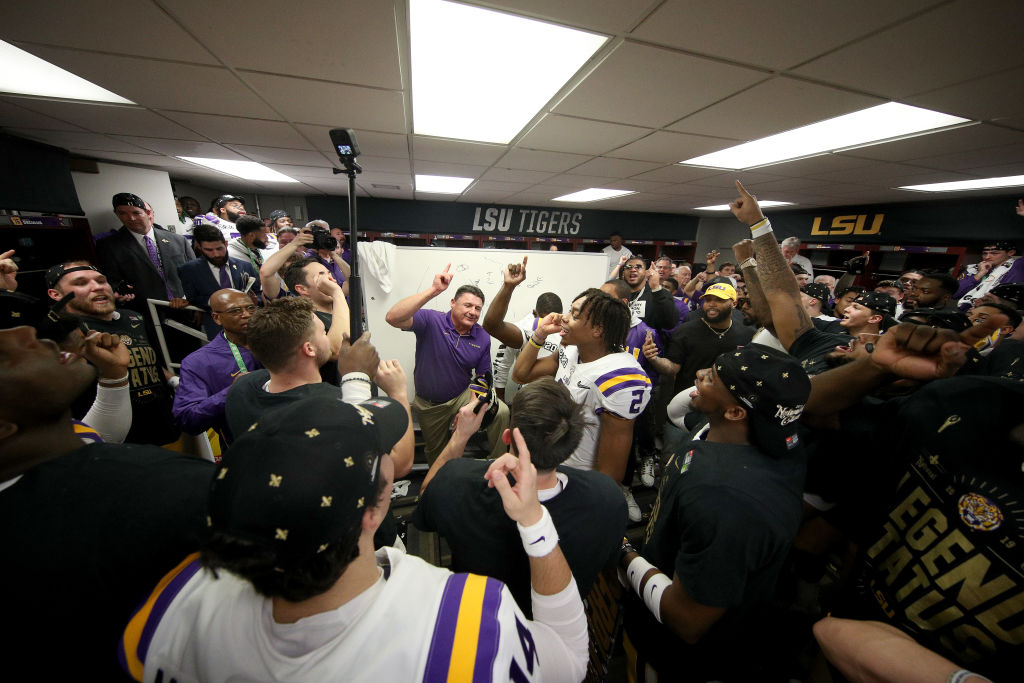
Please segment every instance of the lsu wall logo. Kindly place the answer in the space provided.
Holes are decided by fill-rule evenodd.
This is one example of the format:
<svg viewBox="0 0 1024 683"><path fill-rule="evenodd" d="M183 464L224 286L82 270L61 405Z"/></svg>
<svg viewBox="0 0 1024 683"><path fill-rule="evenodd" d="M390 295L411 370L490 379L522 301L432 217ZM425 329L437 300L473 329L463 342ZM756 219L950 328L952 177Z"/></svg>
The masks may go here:
<svg viewBox="0 0 1024 683"><path fill-rule="evenodd" d="M837 216L832 219L830 227L823 227L824 218L820 216L814 217L811 230L811 235L820 236L863 235L879 235L885 214L875 214L868 228L867 224L868 214L850 215Z"/></svg>

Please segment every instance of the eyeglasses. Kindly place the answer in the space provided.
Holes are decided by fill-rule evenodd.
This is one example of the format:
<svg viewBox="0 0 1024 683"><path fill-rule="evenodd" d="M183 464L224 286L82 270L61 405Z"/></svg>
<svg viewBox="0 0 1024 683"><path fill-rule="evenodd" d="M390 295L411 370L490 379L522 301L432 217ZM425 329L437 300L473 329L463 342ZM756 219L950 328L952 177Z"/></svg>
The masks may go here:
<svg viewBox="0 0 1024 683"><path fill-rule="evenodd" d="M621 268L624 270L643 270L644 266L641 264L634 264L632 265L625 265Z"/></svg>
<svg viewBox="0 0 1024 683"><path fill-rule="evenodd" d="M257 306L253 304L251 304L244 307L235 307L221 311L212 311L221 315L240 316L243 312L252 313L256 310Z"/></svg>

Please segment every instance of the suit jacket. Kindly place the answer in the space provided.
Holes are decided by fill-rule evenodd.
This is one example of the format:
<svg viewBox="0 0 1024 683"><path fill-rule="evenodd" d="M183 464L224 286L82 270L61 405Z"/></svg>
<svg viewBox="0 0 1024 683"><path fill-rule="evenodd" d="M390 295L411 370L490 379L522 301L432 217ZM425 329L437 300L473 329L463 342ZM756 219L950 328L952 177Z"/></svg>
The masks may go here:
<svg viewBox="0 0 1024 683"><path fill-rule="evenodd" d="M178 274L184 289L184 296L193 306L209 310L209 299L212 294L222 288L218 279L214 277L206 259L196 259L178 267ZM244 291L243 276L248 275L254 279L255 283L250 290L258 295L261 293L259 276L248 260L229 257L229 273L233 288ZM219 326L213 322L212 317L207 312L203 317L203 326L209 339L213 339L220 330Z"/></svg>
<svg viewBox="0 0 1024 683"><path fill-rule="evenodd" d="M145 250L125 226L109 237L101 240L96 245L99 268L114 285L122 281L132 286L135 299L124 306L148 315L147 298L167 300L167 293L164 283ZM167 283L172 293L179 297L183 295L183 288L178 271L179 267L196 258L194 252L184 237L154 225L152 238L161 258Z"/></svg>

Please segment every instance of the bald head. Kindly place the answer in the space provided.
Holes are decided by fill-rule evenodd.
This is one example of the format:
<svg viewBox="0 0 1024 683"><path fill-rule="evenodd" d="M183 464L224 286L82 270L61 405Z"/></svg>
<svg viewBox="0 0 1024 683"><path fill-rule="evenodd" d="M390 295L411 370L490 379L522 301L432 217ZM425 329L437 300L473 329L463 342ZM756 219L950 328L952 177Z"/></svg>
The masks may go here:
<svg viewBox="0 0 1024 683"><path fill-rule="evenodd" d="M249 319L256 308L252 300L244 293L235 289L221 289L211 295L209 302L213 320L224 329L225 335L236 344L245 345Z"/></svg>

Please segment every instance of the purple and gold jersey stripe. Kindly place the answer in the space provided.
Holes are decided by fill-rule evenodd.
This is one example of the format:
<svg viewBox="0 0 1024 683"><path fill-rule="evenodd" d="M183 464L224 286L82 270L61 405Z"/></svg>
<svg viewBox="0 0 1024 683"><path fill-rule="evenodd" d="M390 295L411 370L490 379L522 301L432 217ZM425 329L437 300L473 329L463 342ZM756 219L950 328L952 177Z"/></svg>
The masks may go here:
<svg viewBox="0 0 1024 683"><path fill-rule="evenodd" d="M72 422L74 434L86 443L104 443L102 438L95 429L83 422L73 419Z"/></svg>
<svg viewBox="0 0 1024 683"><path fill-rule="evenodd" d="M473 682L490 681L494 662L498 650L500 627L497 619L503 584L494 579L472 574L455 574L448 579L438 611L423 678L424 681Z"/></svg>
<svg viewBox="0 0 1024 683"><path fill-rule="evenodd" d="M637 373L636 368L623 368L611 371L599 377L595 382L602 394L608 396L615 392L625 388L650 386L651 382L648 376L642 372Z"/></svg>
<svg viewBox="0 0 1024 683"><path fill-rule="evenodd" d="M143 681L145 657L152 638L165 612L178 593L185 585L201 568L196 552L187 557L176 567L164 576L145 602L136 610L125 631L119 646L119 657L122 668L137 681Z"/></svg>

